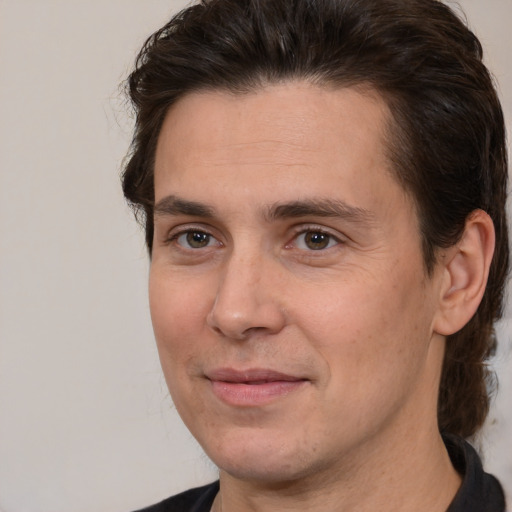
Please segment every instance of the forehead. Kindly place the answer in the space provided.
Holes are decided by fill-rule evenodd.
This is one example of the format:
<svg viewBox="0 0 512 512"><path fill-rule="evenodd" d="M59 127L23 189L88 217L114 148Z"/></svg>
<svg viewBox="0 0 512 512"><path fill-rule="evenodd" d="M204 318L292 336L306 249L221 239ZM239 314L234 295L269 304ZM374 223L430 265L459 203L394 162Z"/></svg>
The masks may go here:
<svg viewBox="0 0 512 512"><path fill-rule="evenodd" d="M184 188L187 194L200 195L199 190L208 187L211 195L218 191L231 199L230 192L236 190L238 195L249 197L257 191L271 202L300 199L305 195L325 196L336 192L340 199L348 203L376 203L387 194L391 180L396 189L397 184L390 169L385 138L390 113L384 100L373 91L350 88L335 89L301 82L291 82L266 87L249 93L237 94L219 90L195 92L180 99L167 113L158 141L155 162L155 200L178 193ZM203 200L203 196L187 198Z"/></svg>

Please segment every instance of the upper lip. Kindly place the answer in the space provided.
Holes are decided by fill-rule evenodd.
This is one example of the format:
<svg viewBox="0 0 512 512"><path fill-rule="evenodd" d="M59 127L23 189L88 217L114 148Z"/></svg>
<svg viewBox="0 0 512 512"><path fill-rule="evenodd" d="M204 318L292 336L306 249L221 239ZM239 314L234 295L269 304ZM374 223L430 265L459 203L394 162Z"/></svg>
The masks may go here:
<svg viewBox="0 0 512 512"><path fill-rule="evenodd" d="M230 368L218 368L206 373L207 378L212 381L217 381L235 383L256 383L280 381L297 381L306 380L305 378L284 373L270 369L255 369L237 370Z"/></svg>

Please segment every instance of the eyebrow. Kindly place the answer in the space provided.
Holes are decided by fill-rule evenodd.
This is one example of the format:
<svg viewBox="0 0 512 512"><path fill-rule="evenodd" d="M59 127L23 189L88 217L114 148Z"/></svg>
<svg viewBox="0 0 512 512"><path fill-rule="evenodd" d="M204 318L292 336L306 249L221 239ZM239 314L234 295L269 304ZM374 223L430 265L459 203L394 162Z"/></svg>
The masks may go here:
<svg viewBox="0 0 512 512"><path fill-rule="evenodd" d="M266 217L270 220L305 217L310 216L332 218L339 218L352 221L356 223L370 223L375 220L375 215L370 211L363 208L352 206L340 200L324 199L311 199L309 200L299 200L287 203L272 205L267 212Z"/></svg>
<svg viewBox="0 0 512 512"><path fill-rule="evenodd" d="M185 200L173 195L169 195L160 200L154 207L153 211L154 215L159 216L169 215L172 216L183 215L207 218L213 218L215 215L215 209L212 207L205 204L193 201Z"/></svg>
<svg viewBox="0 0 512 512"><path fill-rule="evenodd" d="M268 221L283 220L291 218L312 217L339 218L361 224L369 224L376 219L374 213L366 209L350 205L341 200L325 199L316 199L298 200L290 202L273 204L264 210L264 218ZM206 218L214 218L217 210L212 206L199 202L183 199L173 195L169 195L158 201L153 210L155 216L175 216L182 215Z"/></svg>

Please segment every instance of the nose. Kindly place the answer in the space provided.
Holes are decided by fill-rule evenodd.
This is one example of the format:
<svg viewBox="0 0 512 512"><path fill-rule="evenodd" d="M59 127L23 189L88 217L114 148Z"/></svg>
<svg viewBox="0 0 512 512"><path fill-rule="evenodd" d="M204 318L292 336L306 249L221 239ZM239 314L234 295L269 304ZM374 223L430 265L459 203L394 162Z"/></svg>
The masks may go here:
<svg viewBox="0 0 512 512"><path fill-rule="evenodd" d="M286 316L279 292L280 284L279 273L276 262L268 261L260 257L238 256L233 254L226 263L220 276L216 296L210 312L207 317L207 323L211 329L227 338L235 340L242 340L246 339L255 333L266 334L276 334L286 325Z"/></svg>

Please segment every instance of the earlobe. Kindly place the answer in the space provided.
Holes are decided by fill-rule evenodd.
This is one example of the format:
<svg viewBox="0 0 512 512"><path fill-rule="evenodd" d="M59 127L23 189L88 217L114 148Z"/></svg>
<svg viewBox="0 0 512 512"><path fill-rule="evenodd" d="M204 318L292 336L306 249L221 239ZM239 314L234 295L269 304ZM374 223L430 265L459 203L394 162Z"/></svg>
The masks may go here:
<svg viewBox="0 0 512 512"><path fill-rule="evenodd" d="M441 263L443 272L440 293L439 307L434 321L433 330L439 334L446 336L453 334L461 329L472 317L476 311L482 299L486 286L495 243L495 233L493 223L488 214L481 210L475 210L467 219L463 235L458 243L446 250Z"/></svg>

